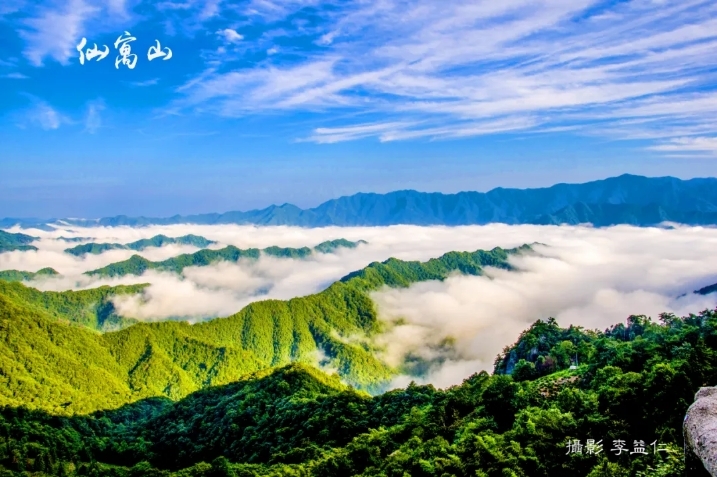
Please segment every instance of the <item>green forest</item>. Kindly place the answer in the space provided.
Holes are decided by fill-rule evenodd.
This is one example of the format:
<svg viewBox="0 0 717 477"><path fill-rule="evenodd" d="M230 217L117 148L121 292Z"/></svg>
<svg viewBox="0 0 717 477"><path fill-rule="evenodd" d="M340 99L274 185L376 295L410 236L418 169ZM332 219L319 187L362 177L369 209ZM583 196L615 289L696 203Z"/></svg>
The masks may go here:
<svg viewBox="0 0 717 477"><path fill-rule="evenodd" d="M495 373L475 373L459 385L443 390L414 384L371 397L342 383L338 377L298 363L250 374L234 382L197 391L177 401L155 397L86 415L58 416L38 410L6 406L0 410L0 464L6 476L351 476L536 476L701 476L697 467L687 475L682 450L682 419L696 389L717 379L717 310L681 318L664 313L656 323L644 316L631 316L627 321L602 332L560 327L554 320L538 321L521 335L517 342L496 359ZM568 441L602 440L603 450L597 454L566 452ZM648 453L635 455L610 451L617 439L624 440L631 451L634 440L646 442ZM577 370L565 369L565 355L575 351L582 361ZM513 375L502 374L511 355L519 358ZM532 372L538 361L554 363L552 370Z"/></svg>
<svg viewBox="0 0 717 477"><path fill-rule="evenodd" d="M681 317L664 313L655 319L636 315L604 331L560 326L552 317L537 321L496 357L493 372L475 373L459 385L443 390L415 383L391 391L391 380L407 370L388 366L378 358L380 349L372 338L386 329L369 294L383 287L405 287L424 280L443 280L453 273L483 275L487 266L511 270L510 255L533 253L530 247L449 253L423 263L390 259L353 272L316 294L284 301L268 300L253 303L231 316L194 324L177 321L148 323L117 316L112 300L126 296L142 296L148 284L45 293L17 282L0 280L0 476L400 476L550 477L554 476L621 477L701 475L701 465L683 454L681 421L698 387L717 384L717 310ZM575 441L585 444L590 439L603 447L576 452ZM614 451L616 439L626 442L622 453ZM642 441L646 453L629 453ZM327 375L317 364L336 371ZM362 342L346 337L365 336Z"/></svg>
<svg viewBox="0 0 717 477"><path fill-rule="evenodd" d="M12 251L22 251L37 250L36 246L28 245L38 238L29 235L18 233L11 233L0 230L0 253Z"/></svg>
<svg viewBox="0 0 717 477"><path fill-rule="evenodd" d="M117 316L112 299L120 295L141 295L147 284L62 292L41 292L17 282L0 282L0 390L0 404L19 405L65 415L91 412L158 396L178 399L206 387L231 383L248 373L295 362L317 364L317 355L324 354L324 365L336 370L347 383L365 391L380 392L401 369L393 369L378 358L379 349L371 339L384 329L369 293L384 286L403 287L419 281L444 279L452 272L480 275L486 266L511 268L507 260L510 255L531 252L529 246L514 249L468 252L452 252L426 262L414 262L391 259L381 263L376 262L357 272L350 274L318 293L285 301L267 300L252 303L234 315L191 325L185 321L139 322ZM346 338L355 336L365 336L361 343Z"/></svg>
<svg viewBox="0 0 717 477"><path fill-rule="evenodd" d="M16 281L20 282L25 281L29 281L47 276L56 276L60 274L57 271L49 267L40 269L36 272L32 272L15 270L4 270L0 271L0 280L7 281Z"/></svg>
<svg viewBox="0 0 717 477"><path fill-rule="evenodd" d="M83 256L87 254L100 254L106 251L119 249L141 251L150 247L159 247L170 244L185 245L189 245L204 248L217 242L209 240L204 237L190 234L175 238L159 234L148 239L141 239L137 241L126 244L112 243L96 243L92 242L65 249L65 252L77 256Z"/></svg>
<svg viewBox="0 0 717 477"><path fill-rule="evenodd" d="M361 240L354 242L343 239L338 239L323 242L312 248L306 247L296 248L272 246L262 249L255 248L241 249L231 245L217 250L205 249L189 254L184 254L162 261L154 262L138 255L134 255L125 261L113 263L99 269L86 272L87 275L102 277L118 277L128 275L140 275L148 270L166 271L176 273L181 273L185 267L200 266L206 266L221 261L235 262L241 259L258 259L262 254L282 258L305 258L315 253L332 253L340 248L354 248L367 242ZM85 245L66 250L66 251L78 249Z"/></svg>

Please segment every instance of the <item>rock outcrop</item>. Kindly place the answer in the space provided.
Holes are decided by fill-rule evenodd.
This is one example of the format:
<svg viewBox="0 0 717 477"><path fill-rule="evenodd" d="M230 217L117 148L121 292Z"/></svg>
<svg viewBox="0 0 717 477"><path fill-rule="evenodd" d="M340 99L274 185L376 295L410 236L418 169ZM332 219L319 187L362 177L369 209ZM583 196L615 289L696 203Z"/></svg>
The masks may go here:
<svg viewBox="0 0 717 477"><path fill-rule="evenodd" d="M685 451L687 455L692 454L700 459L704 467L711 476L717 477L717 387L703 387L695 394L695 401L689 408L685 417L683 428L685 443Z"/></svg>

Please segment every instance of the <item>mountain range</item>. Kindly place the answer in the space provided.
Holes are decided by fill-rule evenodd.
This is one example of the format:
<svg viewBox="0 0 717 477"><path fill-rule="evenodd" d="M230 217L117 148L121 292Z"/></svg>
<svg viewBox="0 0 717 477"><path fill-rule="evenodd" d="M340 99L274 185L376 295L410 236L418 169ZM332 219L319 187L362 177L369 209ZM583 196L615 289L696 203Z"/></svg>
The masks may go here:
<svg viewBox="0 0 717 477"><path fill-rule="evenodd" d="M291 204L275 205L259 210L213 213L162 218L117 216L98 219L24 219L8 218L0 220L0 229L13 226L46 228L51 224L60 222L78 226L139 226L189 223L196 224L230 224L289 225L305 227L340 226L382 226L400 224L429 225L465 225L495 223L518 224L575 224L588 223L598 226L625 224L647 226L670 222L693 225L717 225L717 178L699 178L684 180L672 177L659 177L653 178L626 174L621 176L579 184L558 184L545 188L521 189L498 188L485 192L462 192L451 194L418 192L413 190L394 191L386 194L360 193L327 201L314 208L303 209Z"/></svg>
<svg viewBox="0 0 717 477"><path fill-rule="evenodd" d="M10 233L0 230L0 253L11 251L22 251L37 250L37 248L29 244L38 238L24 234L16 233Z"/></svg>
<svg viewBox="0 0 717 477"><path fill-rule="evenodd" d="M171 244L184 245L190 245L201 248L204 248L217 242L195 235L189 234L181 237L170 237L163 235L157 235L148 239L141 239L137 241L125 244L113 243L96 243L92 242L65 249L65 252L77 256L83 256L87 254L100 254L109 250L128 250L141 251L150 247L160 247ZM68 241L63 236L61 239Z"/></svg>
<svg viewBox="0 0 717 477"><path fill-rule="evenodd" d="M659 325L643 316L630 316L627 320L602 332L574 327L560 328L555 320L537 321L497 358L494 374L474 373L458 385L443 390L414 384L371 397L312 367L298 362L245 375L226 384L202 389L176 400L154 397L84 415L59 416L25 407L0 406L0 472L3 476L182 477L290 477L379 476L531 477L570 476L701 477L709 475L683 445L682 422L694 393L704 381L715 382L717 375L716 333L717 311L681 318L663 313ZM117 396L116 381L98 382L96 397L110 403ZM111 359L99 361L79 375L94 371L100 379L109 377L100 366L115 367ZM519 358L512 375L504 375L504 360ZM644 454L634 456L632 436L639 436ZM610 451L612 440L623 438L625 452ZM580 367L570 367L572 355L579 358ZM141 363L139 369L151 368L155 363ZM565 443L582 447L573 453Z"/></svg>
<svg viewBox="0 0 717 477"><path fill-rule="evenodd" d="M510 270L509 255L532 252L528 245L513 249L467 252L451 252L425 262L404 261L393 258L380 263L376 262L341 279L319 293L287 300L265 300L252 303L231 316L191 325L185 322L171 321L144 323L116 316L112 299L117 296L142 294L145 284L60 292L41 292L17 282L0 281L0 405L23 406L60 414L89 412L123 405L139 399L162 396L176 400L202 388L229 383L248 373L295 362L326 365L336 370L345 382L367 390L380 390L398 371L380 360L380 350L370 339L388 326L379 320L369 293L382 287L405 287L415 282L446 279L453 272L482 276L484 267L497 267ZM102 333L109 328L121 330Z"/></svg>
<svg viewBox="0 0 717 477"><path fill-rule="evenodd" d="M258 259L262 254L279 258L288 258L301 259L306 258L315 253L324 254L332 253L341 248L355 248L361 244L366 244L366 241L360 240L355 242L344 239L338 239L329 241L325 241L312 248L306 247L297 248L273 246L262 249L255 248L241 249L231 245L221 249L205 249L189 254L184 254L161 261L151 261L139 255L135 255L124 261L113 263L99 269L85 272L87 276L118 277L128 275L140 275L147 270L169 271L175 273L181 273L185 267L206 266L221 261L236 262L240 259Z"/></svg>

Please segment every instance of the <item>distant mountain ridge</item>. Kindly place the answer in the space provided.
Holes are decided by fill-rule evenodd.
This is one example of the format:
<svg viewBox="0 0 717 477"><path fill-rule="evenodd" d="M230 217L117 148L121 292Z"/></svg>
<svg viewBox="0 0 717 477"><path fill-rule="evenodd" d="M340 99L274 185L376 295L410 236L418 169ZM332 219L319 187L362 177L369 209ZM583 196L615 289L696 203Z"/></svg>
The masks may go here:
<svg viewBox="0 0 717 477"><path fill-rule="evenodd" d="M16 233L18 234L8 233L0 230L0 253L11 251L22 251L37 250L37 248L30 245L36 238L28 235Z"/></svg>
<svg viewBox="0 0 717 477"><path fill-rule="evenodd" d="M204 237L190 234L179 237L169 237L165 235L157 235L148 239L143 239L133 242L125 244L113 243L99 243L93 242L75 246L64 250L67 253L77 256L83 256L87 254L100 254L109 250L130 250L141 251L150 247L161 247L168 244L191 245L196 247L203 248L216 243L215 241L209 240Z"/></svg>
<svg viewBox="0 0 717 477"><path fill-rule="evenodd" d="M141 275L147 270L153 270L180 273L187 267L200 266L206 266L221 261L236 262L240 259L258 259L262 254L275 257L301 259L306 258L314 253L325 254L332 253L341 248L355 248L360 245L369 243L363 240L354 242L342 238L323 242L314 247L290 248L272 246L262 249L255 248L241 249L231 245L218 250L205 249L189 254L184 254L161 261L153 262L139 255L134 255L127 260L113 263L99 269L85 272L88 276L118 277L128 275Z"/></svg>
<svg viewBox="0 0 717 477"><path fill-rule="evenodd" d="M228 224L289 225L307 227L336 226L381 226L402 224L425 225L479 225L491 223L522 224L571 224L588 223L598 226L625 224L641 226L655 225L665 221L691 225L717 225L717 178L700 178L685 180L672 177L651 178L625 174L621 176L579 184L557 184L547 188L519 189L496 188L487 192L461 192L454 194L430 193L405 190L384 194L360 193L327 201L314 208L302 209L291 204L275 205L260 210L238 211L158 218L118 216L99 219L62 219L63 223L80 226L133 226L166 225L185 223L200 224ZM45 225L54 221L36 221L28 219L1 219L0 227Z"/></svg>

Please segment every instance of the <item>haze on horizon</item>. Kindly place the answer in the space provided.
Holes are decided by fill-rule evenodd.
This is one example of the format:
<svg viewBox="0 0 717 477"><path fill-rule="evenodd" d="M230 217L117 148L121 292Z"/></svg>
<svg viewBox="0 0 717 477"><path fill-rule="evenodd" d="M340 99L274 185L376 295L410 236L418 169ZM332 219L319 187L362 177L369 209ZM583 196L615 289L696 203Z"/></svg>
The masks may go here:
<svg viewBox="0 0 717 477"><path fill-rule="evenodd" d="M450 193L465 190L485 191L497 187L545 187L561 182L584 182L627 173L685 178L717 176L717 82L717 4L707 0L509 0L457 0L440 7L431 0L368 0L360 2L254 0L191 2L130 0L16 1L0 6L0 88L3 92L0 108L0 217L46 217L159 216L263 208L270 204L292 203L304 209L342 195L410 189ZM114 68L115 50L105 60L80 63L76 46L84 36L90 44L111 45L124 30L133 33L139 61L135 69ZM175 53L169 61L147 61L146 50L156 39Z"/></svg>

